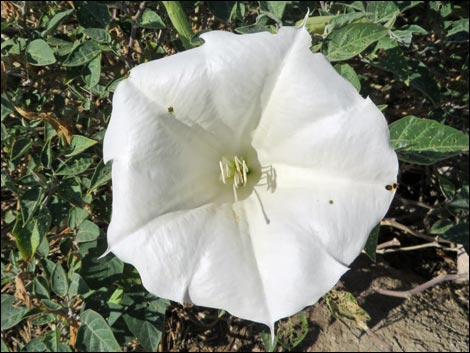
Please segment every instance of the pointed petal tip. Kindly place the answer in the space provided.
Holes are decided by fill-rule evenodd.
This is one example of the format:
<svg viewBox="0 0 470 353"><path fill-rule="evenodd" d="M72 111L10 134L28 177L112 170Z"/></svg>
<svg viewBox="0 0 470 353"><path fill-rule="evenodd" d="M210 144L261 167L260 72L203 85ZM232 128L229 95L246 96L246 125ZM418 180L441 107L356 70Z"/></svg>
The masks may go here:
<svg viewBox="0 0 470 353"><path fill-rule="evenodd" d="M305 28L307 21L308 20L310 11L308 7L307 9L307 12L302 22L299 26L299 28Z"/></svg>

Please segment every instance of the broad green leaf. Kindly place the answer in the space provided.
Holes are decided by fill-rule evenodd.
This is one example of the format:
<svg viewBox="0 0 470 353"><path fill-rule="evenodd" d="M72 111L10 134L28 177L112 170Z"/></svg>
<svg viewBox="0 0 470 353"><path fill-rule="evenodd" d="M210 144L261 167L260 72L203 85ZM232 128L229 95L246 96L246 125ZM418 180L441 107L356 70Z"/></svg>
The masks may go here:
<svg viewBox="0 0 470 353"><path fill-rule="evenodd" d="M85 220L80 226L77 234L76 241L80 243L80 242L84 242L93 241L97 239L99 237L100 231L99 227L91 221Z"/></svg>
<svg viewBox="0 0 470 353"><path fill-rule="evenodd" d="M98 142L94 140L80 135L73 135L70 144L71 152L65 156L69 157L74 156L84 151L97 143Z"/></svg>
<svg viewBox="0 0 470 353"><path fill-rule="evenodd" d="M77 273L73 273L71 276L71 279L69 287L68 294L69 296L82 295L86 293L90 290L87 284L83 278Z"/></svg>
<svg viewBox="0 0 470 353"><path fill-rule="evenodd" d="M230 22L231 18L232 11L235 5L236 5L236 1L209 1L208 0L207 5L209 9L214 15L217 18L223 21L224 22Z"/></svg>
<svg viewBox="0 0 470 353"><path fill-rule="evenodd" d="M337 61L349 59L359 54L370 45L387 35L387 29L380 25L369 23L353 23L332 32L328 37L328 46L325 54L330 61Z"/></svg>
<svg viewBox="0 0 470 353"><path fill-rule="evenodd" d="M88 64L84 69L84 71L83 78L89 88L93 88L94 87L99 83L101 76L101 59L102 55L100 54L92 60Z"/></svg>
<svg viewBox="0 0 470 353"><path fill-rule="evenodd" d="M68 226L73 229L78 228L80 225L89 215L88 211L85 209L77 207L74 207L70 209L68 217Z"/></svg>
<svg viewBox="0 0 470 353"><path fill-rule="evenodd" d="M423 62L407 61L401 49L397 46L396 41L393 41L388 38L385 38L379 42L385 45L392 43L392 47L383 49L378 61L373 64L380 68L393 73L395 77L403 82L408 86L411 86L419 91L424 95L433 103L437 103L440 99L439 87L427 68Z"/></svg>
<svg viewBox="0 0 470 353"><path fill-rule="evenodd" d="M91 289L96 289L110 285L120 278L121 278L124 268L124 264L116 257L110 254L102 258L98 258L103 255L107 249L107 243L103 236L96 240L83 243L80 244L79 251L82 257L82 266L80 270L80 274Z"/></svg>
<svg viewBox="0 0 470 353"><path fill-rule="evenodd" d="M52 300L46 299L42 299L41 302L48 308L55 311L62 310L63 308L60 304Z"/></svg>
<svg viewBox="0 0 470 353"><path fill-rule="evenodd" d="M261 8L264 10L269 12L274 15L277 19L282 20L282 19L287 2L285 1L260 1Z"/></svg>
<svg viewBox="0 0 470 353"><path fill-rule="evenodd" d="M162 1L163 4L167 12L171 22L173 26L179 35L184 47L189 50L191 47L190 41L194 34L190 25L187 17L179 1Z"/></svg>
<svg viewBox="0 0 470 353"><path fill-rule="evenodd" d="M43 341L46 346L48 351L51 352L63 352L59 349L60 347L60 330L56 328L55 330L52 330L48 332L44 335Z"/></svg>
<svg viewBox="0 0 470 353"><path fill-rule="evenodd" d="M161 29L165 28L165 24L161 18L156 12L149 9L146 9L142 15L142 16L138 22L138 24L140 27L152 29Z"/></svg>
<svg viewBox="0 0 470 353"><path fill-rule="evenodd" d="M102 186L108 183L111 179L111 163L104 164L102 160L100 162L96 168L94 173L91 179L90 186L88 193L90 193Z"/></svg>
<svg viewBox="0 0 470 353"><path fill-rule="evenodd" d="M55 173L55 175L78 175L88 170L93 163L94 163L93 158L87 157L78 159L72 160L70 160L60 166L59 167Z"/></svg>
<svg viewBox="0 0 470 353"><path fill-rule="evenodd" d="M271 28L260 24L252 24L254 25L250 25L241 27L237 27L235 30L235 32L242 34L256 33L261 32L271 32Z"/></svg>
<svg viewBox="0 0 470 353"><path fill-rule="evenodd" d="M367 1L367 12L371 13L371 19L376 23L384 23L385 28L390 28L393 24L400 13L400 9L397 6L394 1Z"/></svg>
<svg viewBox="0 0 470 353"><path fill-rule="evenodd" d="M165 312L167 305L167 301L160 299L145 292L139 292L135 293L125 294L122 302L127 305L129 305L123 317L129 330L136 336L146 351L157 351L157 349L161 339L165 321Z"/></svg>
<svg viewBox="0 0 470 353"><path fill-rule="evenodd" d="M370 15L369 13L360 11L362 12L352 12L333 16L326 27L326 32L327 34L331 33L334 29L336 30L342 27L351 23L358 22L370 22L370 20L364 18Z"/></svg>
<svg viewBox="0 0 470 353"><path fill-rule="evenodd" d="M111 37L107 30L100 28L85 28L84 33L90 37L92 39L97 42L106 44L111 42Z"/></svg>
<svg viewBox="0 0 470 353"><path fill-rule="evenodd" d="M380 232L380 223L374 227L370 233L367 241L364 248L364 251L369 258L374 262L376 262L376 252L379 234Z"/></svg>
<svg viewBox="0 0 470 353"><path fill-rule="evenodd" d="M58 193L61 199L65 200L71 203L76 206L82 207L82 199L81 188L80 183L78 178L70 178L64 179L60 182L58 189ZM68 207L61 210L56 210L58 211L64 211L65 217L61 212L59 218L63 219L67 216ZM60 205L62 207L64 206Z"/></svg>
<svg viewBox="0 0 470 353"><path fill-rule="evenodd" d="M459 154L469 150L469 139L467 135L458 130L433 120L418 118L414 116L407 116L395 122L390 125L390 133L391 143L398 155L400 160L411 163L428 165L433 164L439 161Z"/></svg>
<svg viewBox="0 0 470 353"><path fill-rule="evenodd" d="M45 31L41 35L45 36L49 34L54 31L61 22L74 11L73 9L69 9L58 13L53 16L48 22Z"/></svg>
<svg viewBox="0 0 470 353"><path fill-rule="evenodd" d="M52 273L51 278L51 287L54 292L59 296L64 296L67 294L68 288L68 283L67 276L64 269L63 268L60 263L57 263Z"/></svg>
<svg viewBox="0 0 470 353"><path fill-rule="evenodd" d="M43 337L36 337L27 343L27 344L22 350L22 351L27 352L44 352L48 351L48 348L43 341Z"/></svg>
<svg viewBox="0 0 470 353"><path fill-rule="evenodd" d="M94 41L88 40L74 49L63 63L64 66L69 67L81 66L87 64L100 54L102 50L100 46Z"/></svg>
<svg viewBox="0 0 470 353"><path fill-rule="evenodd" d="M361 89L361 85L360 80L354 69L348 64L344 63L345 64L338 64L334 66L337 72L339 73L346 79L355 87L359 93Z"/></svg>
<svg viewBox="0 0 470 353"><path fill-rule="evenodd" d="M1 294L1 327L2 331L7 330L11 328L20 323L27 311L26 307L22 306L14 306L16 301L14 296L6 294Z"/></svg>
<svg viewBox="0 0 470 353"><path fill-rule="evenodd" d="M456 187L452 180L445 176L440 174L438 174L439 187L446 198L446 199L450 199L449 200L453 198L456 192Z"/></svg>
<svg viewBox="0 0 470 353"><path fill-rule="evenodd" d="M455 196L453 201L451 202L449 206L460 209L467 210L469 209L469 185L467 184L462 186L462 187L459 191Z"/></svg>
<svg viewBox="0 0 470 353"><path fill-rule="evenodd" d="M80 315L81 325L78 331L76 345L79 350L89 352L116 352L121 351L121 348L113 334L112 330L102 316L93 310L90 309L85 311Z"/></svg>
<svg viewBox="0 0 470 353"><path fill-rule="evenodd" d="M30 259L34 254L38 247L40 243L40 238L39 233L36 226L31 222L26 225L26 227L21 227L21 221L16 223L14 228L12 232L15 237L16 243L19 250L24 260Z"/></svg>
<svg viewBox="0 0 470 353"><path fill-rule="evenodd" d="M440 219L433 224L430 230L430 234L439 234L439 235L444 233L448 230L452 228L454 225L454 223L447 219Z"/></svg>
<svg viewBox="0 0 470 353"><path fill-rule="evenodd" d="M110 19L109 12L107 6L103 5L96 1L75 1L74 4L76 4L77 12L77 17L78 21L83 27L88 28L105 28L108 26Z"/></svg>
<svg viewBox="0 0 470 353"><path fill-rule="evenodd" d="M469 242L469 225L468 221L465 221L461 223L456 225L445 231L442 235L443 238L465 246L468 252Z"/></svg>
<svg viewBox="0 0 470 353"><path fill-rule="evenodd" d="M26 51L28 60L29 63L35 66L43 66L52 64L56 62L56 59L52 50L48 44L44 40L40 39L36 39L31 42L27 47Z"/></svg>
<svg viewBox="0 0 470 353"><path fill-rule="evenodd" d="M20 203L22 219L22 226L28 223L33 215L36 211L43 199L44 195L43 190L39 187L33 187L22 194L20 199Z"/></svg>
<svg viewBox="0 0 470 353"><path fill-rule="evenodd" d="M11 150L10 157L10 161L12 162L17 160L24 156L31 149L33 140L29 138L24 138L26 139L19 139L14 142Z"/></svg>
<svg viewBox="0 0 470 353"><path fill-rule="evenodd" d="M15 111L14 105L12 103L8 97L5 93L2 93L1 96L1 119L3 122L3 119L9 115L11 113Z"/></svg>
<svg viewBox="0 0 470 353"><path fill-rule="evenodd" d="M8 348L6 344L2 338L1 340L1 351L2 353L5 352L9 352Z"/></svg>
<svg viewBox="0 0 470 353"><path fill-rule="evenodd" d="M429 32L417 25L413 24L398 30L396 30L391 33L391 37L398 41L401 44L408 46L410 45L413 37L413 34L425 35Z"/></svg>
<svg viewBox="0 0 470 353"><path fill-rule="evenodd" d="M33 281L33 287L35 295L41 299L50 299L50 293L48 283L46 279L42 276L36 276Z"/></svg>
<svg viewBox="0 0 470 353"><path fill-rule="evenodd" d="M333 16L316 16L312 17L308 17L305 26L309 33L318 34L322 34L325 32L325 28L333 18ZM298 26L302 25L303 20L299 20L296 24Z"/></svg>

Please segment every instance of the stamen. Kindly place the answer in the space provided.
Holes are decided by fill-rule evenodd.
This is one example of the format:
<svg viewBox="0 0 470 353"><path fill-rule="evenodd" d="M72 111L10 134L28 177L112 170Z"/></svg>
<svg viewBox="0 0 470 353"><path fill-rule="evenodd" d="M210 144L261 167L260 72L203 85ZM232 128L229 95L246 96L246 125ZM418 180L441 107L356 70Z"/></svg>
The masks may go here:
<svg viewBox="0 0 470 353"><path fill-rule="evenodd" d="M224 172L224 167L222 161L219 161L219 165L221 172L221 178L223 183L226 184Z"/></svg>
<svg viewBox="0 0 470 353"><path fill-rule="evenodd" d="M224 184L228 183L231 178L233 178L233 183L232 188L233 188L235 203L238 199L237 189L241 186L246 186L247 182L248 174L250 171L246 162L244 159L237 156L234 156L232 161L224 157L219 161L220 179Z"/></svg>

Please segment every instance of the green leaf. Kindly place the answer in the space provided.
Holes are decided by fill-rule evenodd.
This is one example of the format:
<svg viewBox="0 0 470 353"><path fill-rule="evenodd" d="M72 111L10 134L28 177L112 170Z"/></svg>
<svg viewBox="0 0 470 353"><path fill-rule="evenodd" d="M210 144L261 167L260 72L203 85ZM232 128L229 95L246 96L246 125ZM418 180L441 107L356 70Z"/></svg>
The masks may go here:
<svg viewBox="0 0 470 353"><path fill-rule="evenodd" d="M209 9L215 17L224 22L230 22L231 18L231 16L234 6L236 6L236 1L209 1L208 0L207 5Z"/></svg>
<svg viewBox="0 0 470 353"><path fill-rule="evenodd" d="M469 150L469 139L467 135L458 130L432 120L418 118L414 116L407 116L395 122L390 125L390 135L392 147L396 150L400 160L411 163L428 165L433 164L439 161L459 154Z"/></svg>
<svg viewBox="0 0 470 353"><path fill-rule="evenodd" d="M344 63L345 64L338 64L334 66L337 72L346 79L355 87L359 93L361 89L361 85L360 80L354 69L348 64Z"/></svg>
<svg viewBox="0 0 470 353"><path fill-rule="evenodd" d="M417 25L413 24L402 29L393 31L391 35L391 36L401 44L408 46L410 45L414 34L426 35L429 32Z"/></svg>
<svg viewBox="0 0 470 353"><path fill-rule="evenodd" d="M152 352L156 352L161 339L165 321L165 313L167 301L162 300L147 293L137 292L138 293L126 294L123 300L124 303L129 303L130 305L123 316L125 322L130 331L136 336L146 351Z"/></svg>
<svg viewBox="0 0 470 353"><path fill-rule="evenodd" d="M103 161L100 161L100 162L96 168L94 173L91 179L90 186L88 193L90 193L97 189L101 186L106 185L111 179L111 163L107 163L106 166Z"/></svg>
<svg viewBox="0 0 470 353"><path fill-rule="evenodd" d="M20 323L27 311L26 307L22 306L14 306L16 300L14 296L6 294L1 294L1 327L2 331L7 330L11 328Z"/></svg>
<svg viewBox="0 0 470 353"><path fill-rule="evenodd" d="M63 268L60 263L57 263L52 273L51 278L51 287L54 292L59 296L65 296L67 293L68 289L68 285L67 276L64 269Z"/></svg>
<svg viewBox="0 0 470 353"><path fill-rule="evenodd" d="M91 289L96 289L110 285L120 278L121 278L124 268L124 264L116 257L109 254L103 258L99 258L107 249L106 239L103 237L96 239L98 240L82 243L80 245L79 251L82 257L82 266L80 270L80 274L84 279Z"/></svg>
<svg viewBox="0 0 470 353"><path fill-rule="evenodd" d="M90 40L86 41L74 49L63 63L64 66L69 67L81 66L87 64L100 54L102 50L100 46L94 41Z"/></svg>
<svg viewBox="0 0 470 353"><path fill-rule="evenodd" d="M353 23L332 32L328 37L328 45L326 55L330 61L337 61L349 59L359 54L370 45L387 35L387 29L380 25L369 23Z"/></svg>
<svg viewBox="0 0 470 353"><path fill-rule="evenodd" d="M84 242L93 241L97 239L99 237L100 231L99 227L91 221L85 220L80 226L79 230L77 234L76 241L80 243L80 242Z"/></svg>
<svg viewBox="0 0 470 353"><path fill-rule="evenodd" d="M85 157L83 158L72 160L70 160L63 164L59 166L59 167L55 173L55 175L78 175L88 170L90 167L94 162L93 158Z"/></svg>
<svg viewBox="0 0 470 353"><path fill-rule="evenodd" d="M442 234L454 226L454 223L447 219L440 219L433 224L430 230L430 234Z"/></svg>
<svg viewBox="0 0 470 353"><path fill-rule="evenodd" d="M277 19L282 20L283 15L286 7L287 1L260 1L261 9L265 11L267 11L274 15Z"/></svg>
<svg viewBox="0 0 470 353"><path fill-rule="evenodd" d="M149 9L146 9L142 15L143 16L139 19L138 24L140 27L152 29L162 29L166 27L165 24L161 18L156 12Z"/></svg>
<svg viewBox="0 0 470 353"><path fill-rule="evenodd" d="M90 352L116 352L121 351L121 348L113 334L111 329L107 323L100 314L90 309L83 312L80 317L81 325L78 331L76 345L79 350Z"/></svg>
<svg viewBox="0 0 470 353"><path fill-rule="evenodd" d="M327 34L331 33L334 29L338 29L346 25L352 23L357 22L370 14L366 12L352 12L350 13L341 14L334 16L330 16L332 17L331 19L326 27L326 32ZM362 21L368 21L367 19Z"/></svg>
<svg viewBox="0 0 470 353"><path fill-rule="evenodd" d="M380 223L374 227L370 233L367 241L365 245L364 250L367 256L374 262L376 262L376 252L379 234L380 232Z"/></svg>
<svg viewBox="0 0 470 353"><path fill-rule="evenodd" d="M261 24L253 24L247 26L237 27L235 30L235 32L242 34L256 33L263 32L271 32L271 29L268 27Z"/></svg>
<svg viewBox="0 0 470 353"><path fill-rule="evenodd" d="M43 199L44 195L43 190L39 187L34 187L24 192L20 199L20 203L22 220L22 226L28 223L33 215L36 211Z"/></svg>
<svg viewBox="0 0 470 353"><path fill-rule="evenodd" d="M400 13L400 9L397 6L393 1L367 1L367 12L371 13L371 18L374 23L384 23L384 27L390 28L393 24Z"/></svg>
<svg viewBox="0 0 470 353"><path fill-rule="evenodd" d="M38 66L43 66L52 64L56 62L56 59L52 50L48 44L44 40L40 39L36 39L29 43L26 50L28 61L31 65Z"/></svg>
<svg viewBox="0 0 470 353"><path fill-rule="evenodd" d="M326 31L325 30L326 27L333 18L333 16L316 16L312 17L308 17L305 26L309 33L316 34L322 34ZM302 24L303 20L296 21L296 25L299 26Z"/></svg>
<svg viewBox="0 0 470 353"><path fill-rule="evenodd" d="M2 338L1 340L1 351L2 353L5 352L9 352L8 348L6 344Z"/></svg>
<svg viewBox="0 0 470 353"><path fill-rule="evenodd" d="M457 194L456 193L454 200L448 205L454 208L460 208L458 209L468 210L469 208L469 185L467 184L462 186L462 187Z"/></svg>
<svg viewBox="0 0 470 353"><path fill-rule="evenodd" d="M23 349L22 351L29 352L46 352L48 349L44 342L42 337L36 337L27 343L27 344Z"/></svg>
<svg viewBox="0 0 470 353"><path fill-rule="evenodd" d="M19 250L24 260L28 260L33 256L38 247L40 243L40 237L36 227L34 226L32 222L25 227L20 226L21 222L19 223L17 222L12 232L15 237L16 243Z"/></svg>
<svg viewBox="0 0 470 353"><path fill-rule="evenodd" d="M73 9L69 9L58 13L53 16L48 22L45 31L42 32L42 36L45 36L49 34L55 30L62 21L74 11Z"/></svg>
<svg viewBox="0 0 470 353"><path fill-rule="evenodd" d="M438 174L438 179L440 188L446 199L452 199L454 196L456 192L456 187L452 181L452 180L445 176L440 174Z"/></svg>
<svg viewBox="0 0 470 353"><path fill-rule="evenodd" d="M110 19L109 12L107 6L100 4L95 1L75 1L74 4L76 4L77 12L77 17L78 21L83 27L88 28L105 28L108 26Z"/></svg>
<svg viewBox="0 0 470 353"><path fill-rule="evenodd" d="M78 228L80 225L89 215L88 211L85 209L77 207L73 207L69 212L68 219L68 226L73 229Z"/></svg>
<svg viewBox="0 0 470 353"><path fill-rule="evenodd" d="M96 42L106 44L111 42L111 37L108 32L107 30L100 28L86 28L83 32Z"/></svg>
<svg viewBox="0 0 470 353"><path fill-rule="evenodd" d="M15 161L19 159L25 155L31 148L32 144L33 141L29 138L27 139L19 139L14 142L11 150L10 159L11 162Z"/></svg>
<svg viewBox="0 0 470 353"><path fill-rule="evenodd" d="M71 152L65 156L69 157L74 156L84 151L97 143L98 142L94 140L80 135L73 135L70 144Z"/></svg>
<svg viewBox="0 0 470 353"><path fill-rule="evenodd" d="M83 80L84 78L85 83L87 83L88 88L92 88L96 86L98 84L101 77L101 59L102 55L100 54L92 60L88 64L84 69Z"/></svg>
<svg viewBox="0 0 470 353"><path fill-rule="evenodd" d="M163 4L167 12L173 26L178 33L183 44L186 49L190 49L191 47L190 41L194 34L191 27L189 23L186 15L179 1L162 1Z"/></svg>
<svg viewBox="0 0 470 353"><path fill-rule="evenodd" d="M469 225L468 221L461 223L454 226L449 229L444 233L443 232L442 237L446 239L456 243L461 244L468 249L469 245Z"/></svg>
<svg viewBox="0 0 470 353"><path fill-rule="evenodd" d="M33 281L33 288L35 295L41 299L50 299L50 292L48 287L49 287L46 279L42 276L36 276Z"/></svg>
<svg viewBox="0 0 470 353"><path fill-rule="evenodd" d="M83 278L77 273L73 273L71 277L71 279L68 294L69 296L82 295L86 293L90 290L87 284Z"/></svg>

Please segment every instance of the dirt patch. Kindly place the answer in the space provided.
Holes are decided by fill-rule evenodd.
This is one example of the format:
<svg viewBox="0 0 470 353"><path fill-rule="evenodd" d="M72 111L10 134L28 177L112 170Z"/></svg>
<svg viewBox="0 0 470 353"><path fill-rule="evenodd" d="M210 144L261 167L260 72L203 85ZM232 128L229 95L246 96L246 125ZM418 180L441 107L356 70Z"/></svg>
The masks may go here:
<svg viewBox="0 0 470 353"><path fill-rule="evenodd" d="M344 287L357 295L363 308L367 310L371 317L369 324L370 331L366 333L351 322L343 322L339 320L332 320L325 303L319 303L308 310L311 332L299 349L305 351L468 351L469 345L468 302L468 286L459 285L448 283L437 286L409 299L402 299L375 294L375 289L382 288L401 290L411 288L426 280L415 275L392 268L383 263L379 263L372 268L364 268L356 263L353 269L343 277Z"/></svg>

